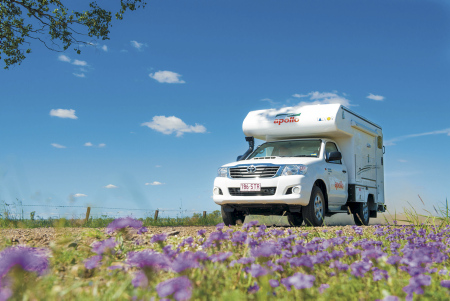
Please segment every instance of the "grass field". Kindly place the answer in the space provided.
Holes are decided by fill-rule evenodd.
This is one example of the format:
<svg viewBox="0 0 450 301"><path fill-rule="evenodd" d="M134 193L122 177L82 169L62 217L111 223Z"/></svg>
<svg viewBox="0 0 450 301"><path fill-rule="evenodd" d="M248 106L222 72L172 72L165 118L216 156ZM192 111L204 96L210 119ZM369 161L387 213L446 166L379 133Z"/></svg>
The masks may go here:
<svg viewBox="0 0 450 301"><path fill-rule="evenodd" d="M109 218L82 220L26 220L0 219L0 300L128 300L275 300L450 300L450 222L447 204L445 210L437 210L435 215L423 216L412 210L406 210L402 215L390 214L377 220L384 224L362 227L341 225L352 222L350 217L331 218L325 227L288 227L283 217L247 217L243 225L224 227L219 212L213 212L205 217L198 215L182 218L141 219L123 218L114 220Z"/></svg>

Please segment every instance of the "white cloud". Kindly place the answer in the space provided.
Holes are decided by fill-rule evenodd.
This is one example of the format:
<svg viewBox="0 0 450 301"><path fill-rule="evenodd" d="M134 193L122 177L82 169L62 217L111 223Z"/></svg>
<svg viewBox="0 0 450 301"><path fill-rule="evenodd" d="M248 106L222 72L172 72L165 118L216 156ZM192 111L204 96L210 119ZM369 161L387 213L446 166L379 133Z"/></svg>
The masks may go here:
<svg viewBox="0 0 450 301"><path fill-rule="evenodd" d="M118 187L112 184L107 184L109 185L104 186L104 188L111 189L116 188Z"/></svg>
<svg viewBox="0 0 450 301"><path fill-rule="evenodd" d="M397 160L402 163L405 163L409 161L402 159Z"/></svg>
<svg viewBox="0 0 450 301"><path fill-rule="evenodd" d="M99 148L106 147L106 144L102 143L101 142L98 146Z"/></svg>
<svg viewBox="0 0 450 301"><path fill-rule="evenodd" d="M51 143L52 146L56 148L65 148L67 147L56 143Z"/></svg>
<svg viewBox="0 0 450 301"><path fill-rule="evenodd" d="M157 182L159 181L155 181L151 183L145 183L145 185L149 185L156 186L165 184L166 183Z"/></svg>
<svg viewBox="0 0 450 301"><path fill-rule="evenodd" d="M185 83L185 81L180 79L181 75L177 73L170 71L157 71L159 72L151 73L149 75L150 77L156 80L161 83Z"/></svg>
<svg viewBox="0 0 450 301"><path fill-rule="evenodd" d="M163 167L161 165L157 165L154 167L158 168Z"/></svg>
<svg viewBox="0 0 450 301"><path fill-rule="evenodd" d="M71 109L67 110L68 109L52 109L50 112L50 116L54 116L62 118L78 119L78 118L75 114L75 110Z"/></svg>
<svg viewBox="0 0 450 301"><path fill-rule="evenodd" d="M386 146L392 146L396 144L396 142L404 140L411 138L433 135L445 134L449 136L450 136L450 128L446 128L448 129L439 130L428 132L416 134L406 135L390 139L385 141L384 144Z"/></svg>
<svg viewBox="0 0 450 301"><path fill-rule="evenodd" d="M58 56L58 60L65 62L69 62L70 64L71 60L68 56L62 54Z"/></svg>
<svg viewBox="0 0 450 301"><path fill-rule="evenodd" d="M73 197L87 197L87 195L86 194L76 193L78 194L74 194Z"/></svg>
<svg viewBox="0 0 450 301"><path fill-rule="evenodd" d="M375 95L371 93L366 97L366 98L377 101L382 101L386 98L383 96L379 95Z"/></svg>
<svg viewBox="0 0 450 301"><path fill-rule="evenodd" d="M107 52L108 50L108 49L107 45L104 45L100 48L104 51Z"/></svg>
<svg viewBox="0 0 450 301"><path fill-rule="evenodd" d="M94 145L90 142L88 142L83 145L89 147L90 147Z"/></svg>
<svg viewBox="0 0 450 301"><path fill-rule="evenodd" d="M269 98L265 98L260 100L261 101L267 102L271 105L275 105L279 103L277 102L276 102Z"/></svg>
<svg viewBox="0 0 450 301"><path fill-rule="evenodd" d="M85 78L85 74L83 73L73 73L74 76L81 78Z"/></svg>
<svg viewBox="0 0 450 301"><path fill-rule="evenodd" d="M312 105L319 104L340 104L346 106L351 106L350 102L351 101L344 97L345 96L341 96L335 92L322 92L314 91L304 95L298 94L294 94L293 97L300 98L305 98L310 97L308 98L312 101L303 101L298 104L298 106Z"/></svg>
<svg viewBox="0 0 450 301"><path fill-rule="evenodd" d="M72 64L78 66L86 66L88 65L86 61L75 60Z"/></svg>
<svg viewBox="0 0 450 301"><path fill-rule="evenodd" d="M299 98L305 97L309 95L304 95L296 93L297 94L293 94L292 97Z"/></svg>
<svg viewBox="0 0 450 301"><path fill-rule="evenodd" d="M145 43L140 43L134 40L129 42L131 43L131 45L135 48L139 50L141 50L143 48L144 44Z"/></svg>
<svg viewBox="0 0 450 301"><path fill-rule="evenodd" d="M154 116L153 121L149 122L142 123L141 126L146 126L152 129L167 135L175 132L177 137L181 136L185 133L205 133L206 129L203 125L195 124L194 126L185 124L181 119L174 116L167 117L165 116Z"/></svg>

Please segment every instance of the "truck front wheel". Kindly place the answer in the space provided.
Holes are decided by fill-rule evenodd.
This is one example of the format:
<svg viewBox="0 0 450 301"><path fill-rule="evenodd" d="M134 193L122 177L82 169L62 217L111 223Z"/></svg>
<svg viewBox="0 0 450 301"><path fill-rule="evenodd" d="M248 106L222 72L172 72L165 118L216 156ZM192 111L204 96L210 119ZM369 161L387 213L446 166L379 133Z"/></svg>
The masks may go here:
<svg viewBox="0 0 450 301"><path fill-rule="evenodd" d="M234 226L238 220L242 220L240 221L243 222L245 218L244 214L241 213L237 211L230 212L226 212L221 206L221 212L223 221L226 226Z"/></svg>
<svg viewBox="0 0 450 301"><path fill-rule="evenodd" d="M361 226L365 225L365 226L369 225L369 218L370 220L368 202L363 202L365 203L357 203L355 204L351 207L354 219L356 225Z"/></svg>
<svg viewBox="0 0 450 301"><path fill-rule="evenodd" d="M306 225L313 226L322 226L324 222L325 206L325 199L322 190L318 186L314 186L312 190L311 196L308 205L302 208L302 215Z"/></svg>

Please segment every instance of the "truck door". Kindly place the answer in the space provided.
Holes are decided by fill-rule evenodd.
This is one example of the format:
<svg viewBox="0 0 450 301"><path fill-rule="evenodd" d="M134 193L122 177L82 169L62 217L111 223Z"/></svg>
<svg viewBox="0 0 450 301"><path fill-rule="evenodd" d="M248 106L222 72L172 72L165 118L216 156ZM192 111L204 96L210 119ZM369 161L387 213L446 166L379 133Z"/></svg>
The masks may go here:
<svg viewBox="0 0 450 301"><path fill-rule="evenodd" d="M348 180L348 175L346 166L342 162L342 160L338 160L336 161L330 161L325 164L327 170L329 191L328 194L328 201L330 205L343 205L347 202ZM325 148L325 155L327 159L329 154L329 153L335 151L339 151L335 143L331 142L327 142Z"/></svg>

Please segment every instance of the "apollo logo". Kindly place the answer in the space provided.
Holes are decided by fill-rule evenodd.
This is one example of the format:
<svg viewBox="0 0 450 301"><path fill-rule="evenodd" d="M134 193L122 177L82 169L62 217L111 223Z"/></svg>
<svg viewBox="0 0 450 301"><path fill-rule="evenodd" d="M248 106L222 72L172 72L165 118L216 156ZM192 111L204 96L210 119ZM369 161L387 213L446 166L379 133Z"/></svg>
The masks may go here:
<svg viewBox="0 0 450 301"><path fill-rule="evenodd" d="M274 123L280 125L283 123L294 123L299 122L299 118L298 117L302 114L300 113L296 114L290 113L292 114L279 114L275 116L275 118ZM279 118L280 117L282 118Z"/></svg>

